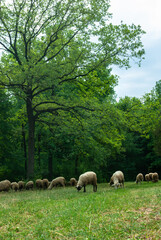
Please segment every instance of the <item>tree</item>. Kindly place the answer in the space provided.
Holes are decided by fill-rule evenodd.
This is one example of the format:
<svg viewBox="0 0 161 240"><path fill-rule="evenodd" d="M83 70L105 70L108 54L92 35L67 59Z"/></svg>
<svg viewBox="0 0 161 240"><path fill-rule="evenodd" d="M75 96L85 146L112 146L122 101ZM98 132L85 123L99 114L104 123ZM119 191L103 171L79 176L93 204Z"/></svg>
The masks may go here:
<svg viewBox="0 0 161 240"><path fill-rule="evenodd" d="M25 101L28 125L28 154L27 177L32 177L34 173L34 150L35 124L37 120L40 120L41 116L47 112L51 114L57 114L61 111L77 112L80 109L93 110L92 106L87 105L88 101L75 102L76 98L72 99L72 86L79 84L84 85L88 80L88 76L103 64L108 68L112 64L129 67L130 57L137 59L139 63L142 60L144 52L140 37L144 33L139 26L132 25L128 26L122 23L118 26L114 26L108 23L111 15L108 11L109 7L109 0L94 1L76 0L72 1L60 0L12 0L12 4L2 0L0 12L0 45L3 50L3 54L1 58L0 77L0 84L10 90L14 94ZM65 88L68 88L68 96L61 94Z"/></svg>

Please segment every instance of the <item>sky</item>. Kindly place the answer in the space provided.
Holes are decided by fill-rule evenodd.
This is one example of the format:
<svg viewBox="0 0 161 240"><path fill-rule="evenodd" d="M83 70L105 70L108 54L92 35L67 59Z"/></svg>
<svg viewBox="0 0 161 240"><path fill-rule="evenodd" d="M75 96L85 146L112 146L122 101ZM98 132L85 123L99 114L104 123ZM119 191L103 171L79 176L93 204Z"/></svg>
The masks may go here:
<svg viewBox="0 0 161 240"><path fill-rule="evenodd" d="M114 67L112 73L119 75L119 80L118 85L115 89L117 96L117 101L120 98L124 98L125 96L141 98L146 93L150 93L155 86L157 80L158 82L161 78L161 0L111 0L110 3L111 6L109 10L113 15L112 22L114 24L120 24L121 20L125 23L129 25L133 23L136 25L140 25L146 33L142 38L142 42L144 46L145 52L145 60L142 61L141 67L139 67L135 64L132 64L132 66L129 70L123 69L119 69L118 67Z"/></svg>

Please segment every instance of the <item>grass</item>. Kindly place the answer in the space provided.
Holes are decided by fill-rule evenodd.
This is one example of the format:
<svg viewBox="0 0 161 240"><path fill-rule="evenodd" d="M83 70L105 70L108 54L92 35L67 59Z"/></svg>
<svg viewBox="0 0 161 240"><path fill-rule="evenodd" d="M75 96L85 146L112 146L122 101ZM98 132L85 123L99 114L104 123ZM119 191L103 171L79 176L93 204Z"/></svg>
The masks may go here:
<svg viewBox="0 0 161 240"><path fill-rule="evenodd" d="M37 190L31 191L0 193L0 240L14 239L18 240L23 239L27 240L34 239L48 240L49 239L93 240L132 239L152 239L157 240L161 239L161 181L158 183L148 183L144 182L140 185L130 182L125 183L125 189L117 189L110 188L108 184L98 184L98 190L96 194L92 190L92 186L87 186L87 192L83 194L83 190L77 192L75 188L70 187L62 188L56 188L51 190L39 191Z"/></svg>

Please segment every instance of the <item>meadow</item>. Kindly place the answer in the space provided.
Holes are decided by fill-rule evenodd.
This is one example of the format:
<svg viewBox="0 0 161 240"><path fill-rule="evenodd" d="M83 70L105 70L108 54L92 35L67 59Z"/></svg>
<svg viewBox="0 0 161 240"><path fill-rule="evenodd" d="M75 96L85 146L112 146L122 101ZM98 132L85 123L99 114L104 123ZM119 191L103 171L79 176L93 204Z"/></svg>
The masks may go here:
<svg viewBox="0 0 161 240"><path fill-rule="evenodd" d="M56 188L49 190L39 190L16 192L11 191L7 193L3 192L0 193L0 240L6 240L11 239L22 240L39 239L43 240L54 239L89 240L138 239L152 239L157 240L161 239L161 181L157 183L147 182L137 185L133 182L125 182L125 189L116 189L109 187L108 183L104 183L98 184L98 190L95 194L91 185L87 186L85 194L82 189L79 193L74 187Z"/></svg>

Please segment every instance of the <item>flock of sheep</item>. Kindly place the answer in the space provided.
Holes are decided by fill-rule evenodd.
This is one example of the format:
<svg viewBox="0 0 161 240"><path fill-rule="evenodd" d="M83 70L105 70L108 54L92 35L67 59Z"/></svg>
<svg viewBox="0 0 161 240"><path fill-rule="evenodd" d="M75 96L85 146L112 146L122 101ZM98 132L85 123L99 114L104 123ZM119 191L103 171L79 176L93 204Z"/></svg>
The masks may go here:
<svg viewBox="0 0 161 240"><path fill-rule="evenodd" d="M54 187L61 186L65 187L67 185L71 186L75 186L79 192L82 188L84 188L84 192L86 192L86 186L90 184L93 185L93 191L96 192L97 190L97 176L95 172L89 171L80 175L78 181L75 178L71 178L69 182L67 183L64 177L58 177L54 179L50 182L46 179L40 180L42 179L37 179L35 182L35 187L38 189L47 189L51 190ZM0 192L3 191L8 191L11 189L15 191L20 190L20 191L24 189L28 190L34 188L34 182L32 181L28 181L25 185L25 181L13 182L12 183L8 180L4 180L0 182ZM125 181L123 172L121 171L116 171L112 176L110 180L110 186L112 186L116 188L120 187L124 187L124 181ZM154 182L158 182L159 178L158 173L154 172L156 173L150 173L145 175L145 181L149 182L150 181ZM139 173L136 177L136 182L137 184L144 180L144 177L142 173Z"/></svg>
<svg viewBox="0 0 161 240"><path fill-rule="evenodd" d="M145 175L145 181L150 182L148 181L157 182L159 181L159 176L157 172L153 173L150 173ZM137 184L142 182L144 179L144 177L142 173L139 173L136 177L136 182Z"/></svg>

